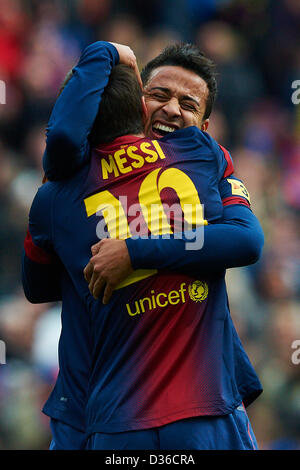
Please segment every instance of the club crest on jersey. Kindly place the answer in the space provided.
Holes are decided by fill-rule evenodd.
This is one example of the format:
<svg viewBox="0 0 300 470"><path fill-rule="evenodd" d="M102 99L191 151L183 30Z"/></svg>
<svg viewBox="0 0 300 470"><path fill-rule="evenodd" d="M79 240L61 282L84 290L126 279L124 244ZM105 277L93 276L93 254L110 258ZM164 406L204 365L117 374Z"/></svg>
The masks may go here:
<svg viewBox="0 0 300 470"><path fill-rule="evenodd" d="M196 280L189 284L188 290L190 298L195 302L201 302L207 298L208 294L208 287L207 283L197 280Z"/></svg>

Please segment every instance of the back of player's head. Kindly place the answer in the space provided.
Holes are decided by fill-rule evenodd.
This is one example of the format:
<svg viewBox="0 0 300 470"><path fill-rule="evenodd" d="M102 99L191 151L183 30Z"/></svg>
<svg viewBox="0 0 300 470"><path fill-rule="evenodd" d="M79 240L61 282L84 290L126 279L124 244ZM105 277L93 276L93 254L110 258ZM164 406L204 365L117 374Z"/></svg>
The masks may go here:
<svg viewBox="0 0 300 470"><path fill-rule="evenodd" d="M92 146L96 146L102 143L107 143L122 135L135 134L143 133L143 119L142 92L133 69L123 64L114 66L111 72L108 84L105 88L99 108L89 139Z"/></svg>
<svg viewBox="0 0 300 470"><path fill-rule="evenodd" d="M207 100L205 113L203 119L206 119L210 116L217 91L215 64L208 58L204 54L196 45L187 43L176 43L166 47L160 54L149 62L144 68L141 73L141 78L145 87L152 76L152 72L156 69L163 66L180 66L195 73L199 76L206 82L209 92Z"/></svg>

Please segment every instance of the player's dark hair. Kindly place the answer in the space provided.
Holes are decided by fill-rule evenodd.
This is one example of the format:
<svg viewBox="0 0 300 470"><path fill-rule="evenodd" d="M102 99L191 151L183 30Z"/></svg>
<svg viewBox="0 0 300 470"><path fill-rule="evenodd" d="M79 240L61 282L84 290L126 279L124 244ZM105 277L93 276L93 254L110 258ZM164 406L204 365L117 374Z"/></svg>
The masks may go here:
<svg viewBox="0 0 300 470"><path fill-rule="evenodd" d="M188 43L177 43L168 46L155 58L148 63L143 69L141 73L141 76L144 86L146 86L150 78L153 71L159 67L164 66L180 66L186 69L194 72L206 82L209 92L207 99L205 113L203 119L206 119L210 116L217 92L216 67L212 60L206 57L202 51L196 45Z"/></svg>
<svg viewBox="0 0 300 470"><path fill-rule="evenodd" d="M114 66L111 72L108 84L105 88L96 118L93 127L89 136L89 140L92 146L96 146L102 143L107 143L122 135L135 134L143 133L143 123L142 92L133 69L123 64Z"/></svg>

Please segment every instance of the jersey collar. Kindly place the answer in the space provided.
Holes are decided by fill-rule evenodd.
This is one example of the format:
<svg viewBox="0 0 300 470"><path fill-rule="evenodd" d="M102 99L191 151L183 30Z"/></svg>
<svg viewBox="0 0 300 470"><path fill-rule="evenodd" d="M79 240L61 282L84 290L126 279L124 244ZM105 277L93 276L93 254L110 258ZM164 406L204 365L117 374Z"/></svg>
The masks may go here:
<svg viewBox="0 0 300 470"><path fill-rule="evenodd" d="M132 135L125 135L127 136L122 136L118 137L111 142L109 143L102 144L97 147L97 149L102 150L111 149L117 147L129 145L134 143L143 138L142 136Z"/></svg>

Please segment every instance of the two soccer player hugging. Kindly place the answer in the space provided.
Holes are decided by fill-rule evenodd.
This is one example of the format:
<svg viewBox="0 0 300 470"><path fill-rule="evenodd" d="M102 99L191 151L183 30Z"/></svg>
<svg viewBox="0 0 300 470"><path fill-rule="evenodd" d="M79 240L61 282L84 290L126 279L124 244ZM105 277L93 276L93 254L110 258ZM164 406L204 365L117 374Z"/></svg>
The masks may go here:
<svg viewBox="0 0 300 470"><path fill-rule="evenodd" d="M128 46L99 41L88 46L69 76L54 106L48 126L46 147L43 162L47 182L40 187L31 207L23 258L23 287L30 302L62 301L62 327L59 345L59 372L55 386L43 409L50 418L52 436L51 449L140 449L144 450L256 449L257 445L245 408L262 392L262 386L240 341L230 315L225 282L226 269L255 263L260 257L264 239L260 224L251 210L249 195L241 180L235 177L232 159L228 151L216 142L207 131L217 87L214 64L193 44L173 44L145 66L140 78L135 56Z"/></svg>

